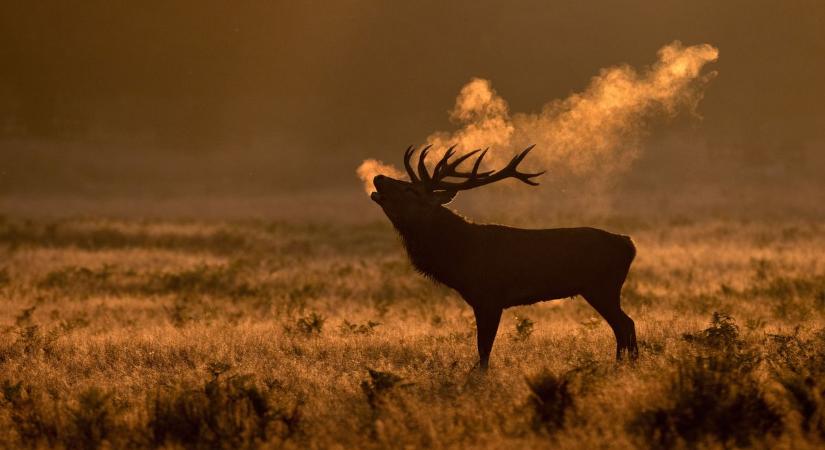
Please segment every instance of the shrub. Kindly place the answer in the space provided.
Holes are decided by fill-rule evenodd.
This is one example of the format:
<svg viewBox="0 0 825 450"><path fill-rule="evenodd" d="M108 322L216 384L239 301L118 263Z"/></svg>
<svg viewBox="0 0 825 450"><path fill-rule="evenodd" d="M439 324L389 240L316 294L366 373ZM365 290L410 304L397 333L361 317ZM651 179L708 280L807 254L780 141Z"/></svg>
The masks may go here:
<svg viewBox="0 0 825 450"><path fill-rule="evenodd" d="M821 439L825 439L825 334L821 331L810 339L801 339L798 326L791 335L774 334L769 335L776 346L769 359L773 364L772 368L774 377L784 389L791 408L799 414L801 428L806 433L815 433Z"/></svg>
<svg viewBox="0 0 825 450"><path fill-rule="evenodd" d="M714 312L709 327L698 333L687 333L682 336L687 342L695 342L712 349L727 350L740 349L744 343L739 338L739 329L732 317L726 313Z"/></svg>
<svg viewBox="0 0 825 450"><path fill-rule="evenodd" d="M784 388L792 408L798 412L800 416L802 430L807 433L816 433L820 439L825 439L825 384L819 379L812 376L790 372L779 375L777 379Z"/></svg>
<svg viewBox="0 0 825 450"><path fill-rule="evenodd" d="M378 408L386 393L400 384L403 378L389 372L383 372L371 369L367 369L370 379L362 381L360 386L366 397L369 405L374 411Z"/></svg>
<svg viewBox="0 0 825 450"><path fill-rule="evenodd" d="M566 424L568 413L574 406L574 395L572 386L576 373L575 369L559 375L546 371L526 381L531 392L528 398L528 402L533 411L533 426L535 430L543 429L549 432L553 432L562 429Z"/></svg>
<svg viewBox="0 0 825 450"><path fill-rule="evenodd" d="M68 448L96 449L114 433L116 427L115 418L122 409L113 405L112 394L95 387L92 387L80 393L77 406L68 408L68 416L70 420L69 434L66 438Z"/></svg>
<svg viewBox="0 0 825 450"><path fill-rule="evenodd" d="M296 330L306 335L320 335L326 320L323 316L315 312L313 312L306 316L299 318L296 322Z"/></svg>
<svg viewBox="0 0 825 450"><path fill-rule="evenodd" d="M516 321L515 328L515 332L513 335L513 339L519 341L524 341L528 339L532 334L534 330L534 322L527 317L523 317L515 316Z"/></svg>
<svg viewBox="0 0 825 450"><path fill-rule="evenodd" d="M339 328L342 334L361 334L365 335L372 334L375 328L381 323L370 320L363 324L352 323L344 319L344 321Z"/></svg>
<svg viewBox="0 0 825 450"><path fill-rule="evenodd" d="M45 444L49 447L53 447L58 441L62 427L59 420L57 408L51 407L45 407L40 392L21 382L13 383L5 379L0 387L3 395L3 407L7 412L21 443L28 446L34 447Z"/></svg>
<svg viewBox="0 0 825 450"><path fill-rule="evenodd" d="M175 389L171 391L157 393L151 401L148 428L153 445L158 446L174 443L190 448L254 448L265 442L282 441L291 437L297 432L301 417L299 403L288 405L276 395L272 388L259 388L251 376L234 376L225 378L215 376L200 389Z"/></svg>
<svg viewBox="0 0 825 450"><path fill-rule="evenodd" d="M753 366L745 364L725 353L715 353L710 356L701 356L691 360L681 362L675 376L669 381L664 397L668 400L666 404L641 411L631 424L631 429L646 437L651 445L658 448L671 448L685 444L691 447L710 438L718 441L725 445L748 446L754 439L770 434L778 434L782 427L782 416L775 406L768 402L752 372Z"/></svg>

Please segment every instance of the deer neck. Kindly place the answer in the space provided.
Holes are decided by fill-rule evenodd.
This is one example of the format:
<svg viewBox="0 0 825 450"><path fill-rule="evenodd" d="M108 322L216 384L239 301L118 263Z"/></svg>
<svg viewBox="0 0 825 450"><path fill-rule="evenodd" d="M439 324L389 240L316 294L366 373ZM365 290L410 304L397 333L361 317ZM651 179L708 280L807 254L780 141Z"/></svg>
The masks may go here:
<svg viewBox="0 0 825 450"><path fill-rule="evenodd" d="M471 224L463 218L446 208L442 207L429 217L396 227L402 239L411 261L415 268L427 276L449 286L453 286L458 282L457 275L461 266L461 260L467 253L468 242L471 237Z"/></svg>

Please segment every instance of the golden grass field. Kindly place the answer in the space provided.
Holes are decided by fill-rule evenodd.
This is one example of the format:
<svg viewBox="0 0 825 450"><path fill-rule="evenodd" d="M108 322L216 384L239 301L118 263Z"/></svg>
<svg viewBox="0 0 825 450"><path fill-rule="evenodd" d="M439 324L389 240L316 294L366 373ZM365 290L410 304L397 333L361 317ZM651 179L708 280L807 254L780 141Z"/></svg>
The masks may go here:
<svg viewBox="0 0 825 450"><path fill-rule="evenodd" d="M476 373L475 325L471 311L456 294L414 273L389 223L334 225L255 221L25 220L7 217L0 224L0 443L3 447L106 448L566 448L693 447L822 448L825 434L825 222L775 219L770 221L613 218L587 223L634 236L639 252L623 292L623 307L636 322L641 354L637 363L615 363L615 342L608 325L579 297L505 311L488 374Z"/></svg>

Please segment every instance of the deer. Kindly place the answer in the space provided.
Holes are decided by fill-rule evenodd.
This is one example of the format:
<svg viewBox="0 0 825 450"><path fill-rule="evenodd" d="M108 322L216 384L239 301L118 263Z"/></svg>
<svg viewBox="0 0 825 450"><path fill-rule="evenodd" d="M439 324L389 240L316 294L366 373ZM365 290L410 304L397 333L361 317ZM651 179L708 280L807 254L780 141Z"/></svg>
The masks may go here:
<svg viewBox="0 0 825 450"><path fill-rule="evenodd" d="M531 186L539 185L534 179L546 172L531 173L519 172L518 166L535 146L531 145L513 157L509 164L499 170L479 171L487 150L476 149L456 158L455 146L450 147L429 173L426 160L431 146L423 147L419 153L417 173L412 169L411 160L417 149L411 145L404 153L404 165L410 181L396 179L380 174L373 178L374 191L370 196L382 209L399 235L413 267L426 277L456 291L472 309L476 323L478 359L477 367L486 372L503 311L507 308L580 295L605 319L616 337L616 360L622 360L626 353L634 361L638 356L634 321L621 309L621 291L636 253L636 247L630 237L590 227L535 229L516 228L503 225L474 223L446 207L458 193L512 178ZM470 170L460 170L461 165L476 155Z"/></svg>

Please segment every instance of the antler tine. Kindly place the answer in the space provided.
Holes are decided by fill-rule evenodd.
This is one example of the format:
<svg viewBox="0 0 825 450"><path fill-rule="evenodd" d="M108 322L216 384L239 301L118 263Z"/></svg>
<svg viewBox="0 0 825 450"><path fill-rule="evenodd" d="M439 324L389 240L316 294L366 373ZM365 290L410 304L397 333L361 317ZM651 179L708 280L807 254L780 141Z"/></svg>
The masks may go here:
<svg viewBox="0 0 825 450"><path fill-rule="evenodd" d="M527 184L535 186L539 185L539 183L532 181L531 178L544 174L547 171L543 171L536 173L526 173L517 171L517 167L526 156L535 146L535 144L529 146L524 150L514 157L508 165L502 172L507 171L512 171L511 177L514 177Z"/></svg>
<svg viewBox="0 0 825 450"><path fill-rule="evenodd" d="M535 146L535 144L529 146L524 150L514 157L511 163L514 167L518 165Z"/></svg>
<svg viewBox="0 0 825 450"><path fill-rule="evenodd" d="M422 182L429 184L432 180L428 171L426 167L426 163L425 161L429 151L432 145L426 145L421 151L419 156L418 169L418 174Z"/></svg>
<svg viewBox="0 0 825 450"><path fill-rule="evenodd" d="M453 161L447 166L446 171L452 176L469 176L469 174L466 174L456 171L457 167L463 162L471 157L481 151L481 149L476 149L460 157Z"/></svg>
<svg viewBox="0 0 825 450"><path fill-rule="evenodd" d="M479 174L478 171L479 168L483 159L488 152L489 148L485 148L484 150L475 162L472 170L471 175L474 179L477 176L485 177L491 175L494 171L489 171Z"/></svg>
<svg viewBox="0 0 825 450"><path fill-rule="evenodd" d="M405 151L404 156L404 165L411 182L416 183L420 181L416 175L411 165L410 160L415 151L416 150L414 146L410 145Z"/></svg>
<svg viewBox="0 0 825 450"><path fill-rule="evenodd" d="M442 173L445 169L445 168L449 166L448 161L455 153L454 148L455 150L456 145L452 145L452 146L448 148L444 154L441 159L436 165L433 171L433 179L437 180L443 178Z"/></svg>
<svg viewBox="0 0 825 450"><path fill-rule="evenodd" d="M517 167L526 156L535 146L535 144L529 146L515 157L509 166L508 169L512 171L511 176L518 179L523 182L530 185L535 186L540 184L530 179L544 174L547 171L543 171L535 173L527 173L518 171Z"/></svg>
<svg viewBox="0 0 825 450"><path fill-rule="evenodd" d="M442 181L441 179L437 179L433 184L433 189L452 191L466 190L492 183L507 178L515 178L527 184L535 186L539 184L531 179L538 176L546 172L532 173L519 172L517 168L519 164L535 146L531 145L517 155L502 169L496 172L488 172L481 174L477 174L481 161L486 154L487 150L484 151L475 162L472 172L466 176L467 180L459 183Z"/></svg>
<svg viewBox="0 0 825 450"><path fill-rule="evenodd" d="M458 171L457 168L459 166L465 161L478 153L482 149L477 149L467 153L452 161L446 160L454 155L454 146L452 146L445 155L446 159L441 160L447 164L439 165L438 175L433 177L437 181L450 177L466 178L470 178L479 176L483 177L492 173L492 170L478 174L478 167L480 163L478 159L475 161L474 170L472 173ZM483 158L484 153L483 152L480 158Z"/></svg>
<svg viewBox="0 0 825 450"><path fill-rule="evenodd" d="M545 171L534 173L524 173L518 172L513 175L514 178L516 178L525 183L534 186L538 186L540 183L531 180L531 178L539 176L547 172Z"/></svg>

